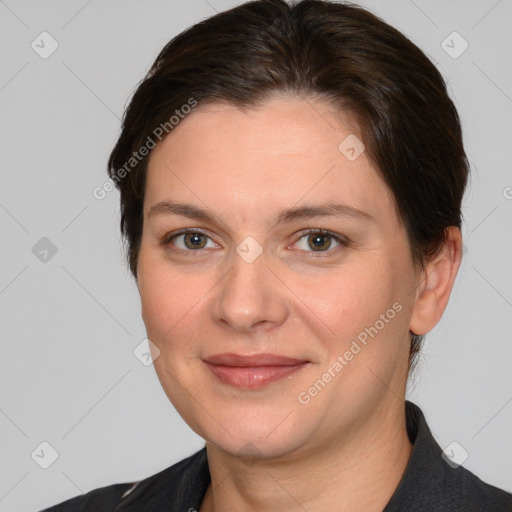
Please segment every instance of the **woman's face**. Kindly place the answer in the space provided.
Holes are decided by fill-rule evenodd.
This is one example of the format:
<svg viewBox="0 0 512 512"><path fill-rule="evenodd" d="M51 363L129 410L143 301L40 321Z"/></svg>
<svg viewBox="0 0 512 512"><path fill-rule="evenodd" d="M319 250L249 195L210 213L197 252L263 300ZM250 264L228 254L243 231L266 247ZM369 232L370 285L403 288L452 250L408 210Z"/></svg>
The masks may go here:
<svg viewBox="0 0 512 512"><path fill-rule="evenodd" d="M272 456L296 455L353 437L372 414L401 407L408 369L408 331L419 275L412 261L406 233L398 218L391 195L360 146L355 125L343 124L327 104L311 99L276 97L259 109L242 112L232 105L218 104L200 107L187 116L150 154L144 203L144 220L138 267L138 281L148 338L156 345L154 366L166 394L190 427L206 440L233 454Z"/></svg>

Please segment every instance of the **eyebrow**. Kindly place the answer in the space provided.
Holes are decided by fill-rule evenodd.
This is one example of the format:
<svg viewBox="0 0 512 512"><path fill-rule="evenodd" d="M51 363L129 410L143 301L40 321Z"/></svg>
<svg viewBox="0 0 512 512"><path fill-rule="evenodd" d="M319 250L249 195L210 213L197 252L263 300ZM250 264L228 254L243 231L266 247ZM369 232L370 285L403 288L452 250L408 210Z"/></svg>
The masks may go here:
<svg viewBox="0 0 512 512"><path fill-rule="evenodd" d="M308 205L300 207L294 207L283 211L279 213L276 219L276 224L283 223L288 223L297 220L326 217L335 217L344 216L362 220L374 220L374 217L368 213L348 205L330 202L318 205ZM148 212L148 219L156 215L178 215L197 220L206 221L212 223L216 222L216 218L206 210L193 205L168 201L161 201L150 208Z"/></svg>

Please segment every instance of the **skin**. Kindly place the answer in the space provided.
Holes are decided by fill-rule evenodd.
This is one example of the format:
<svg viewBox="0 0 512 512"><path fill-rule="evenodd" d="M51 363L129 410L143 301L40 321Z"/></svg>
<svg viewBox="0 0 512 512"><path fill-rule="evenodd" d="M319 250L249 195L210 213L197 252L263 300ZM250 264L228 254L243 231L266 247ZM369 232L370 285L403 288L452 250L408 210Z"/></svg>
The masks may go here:
<svg viewBox="0 0 512 512"><path fill-rule="evenodd" d="M194 109L150 154L144 203L144 224L137 271L143 318L152 347L155 370L166 394L190 427L205 440L212 481L200 511L327 510L336 502L336 511L381 511L395 491L412 451L405 427L404 399L408 370L409 330L421 335L434 327L445 309L461 259L461 236L458 228L448 228L446 241L439 254L422 269L413 262L406 232L396 212L393 197L364 152L354 161L349 160L337 147L349 134L359 135L356 124L319 99L275 96L260 107L243 112L230 104L216 103ZM217 380L202 359L225 351L245 355L270 353L308 360L308 365L288 377L256 390L234 388ZM397 303L402 307L387 324L305 405L298 400L299 393L306 391L350 348L352 341ZM334 202L364 211L370 218L345 215L320 216L277 223L278 214L286 209ZM208 211L214 221L186 217L150 209L162 201L189 204ZM250 235L263 250L259 257L249 264L235 250ZM327 235L320 239L321 252L304 229L325 229L349 241L341 245ZM197 229L206 235L195 239L204 248L190 249L190 238L172 235L183 229Z"/></svg>

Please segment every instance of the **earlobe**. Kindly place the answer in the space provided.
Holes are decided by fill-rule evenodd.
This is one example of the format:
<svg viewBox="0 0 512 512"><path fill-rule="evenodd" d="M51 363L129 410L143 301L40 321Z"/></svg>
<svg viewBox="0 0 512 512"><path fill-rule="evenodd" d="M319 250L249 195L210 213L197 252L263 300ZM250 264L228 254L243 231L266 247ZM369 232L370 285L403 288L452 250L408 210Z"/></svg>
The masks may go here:
<svg viewBox="0 0 512 512"><path fill-rule="evenodd" d="M438 323L447 305L461 261L462 253L462 238L459 227L451 226L446 229L446 238L440 250L426 265L420 275L416 293L416 297L409 328L411 332L420 335L427 333Z"/></svg>

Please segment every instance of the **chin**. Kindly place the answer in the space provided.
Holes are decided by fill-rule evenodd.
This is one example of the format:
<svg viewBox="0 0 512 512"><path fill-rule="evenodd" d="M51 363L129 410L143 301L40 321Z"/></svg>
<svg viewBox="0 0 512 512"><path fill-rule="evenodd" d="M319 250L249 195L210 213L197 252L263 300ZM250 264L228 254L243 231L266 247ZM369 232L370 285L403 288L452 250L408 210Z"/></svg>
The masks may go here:
<svg viewBox="0 0 512 512"><path fill-rule="evenodd" d="M296 412L289 411L285 414L277 414L273 411L266 414L261 411L257 414L244 414L242 418L235 411L230 416L224 415L212 424L211 418L196 429L191 425L194 430L209 443L232 455L244 458L272 458L284 456L294 451L311 436L307 434L303 421L297 421ZM227 425L226 429L221 427Z"/></svg>
<svg viewBox="0 0 512 512"><path fill-rule="evenodd" d="M293 439L287 439L285 443L283 439L278 438L271 440L263 437L258 439L248 436L243 436L236 438L229 438L223 437L220 439L212 439L208 441L223 451L242 459L252 459L249 462L261 459L268 459L281 458L288 455L296 449L296 444Z"/></svg>

